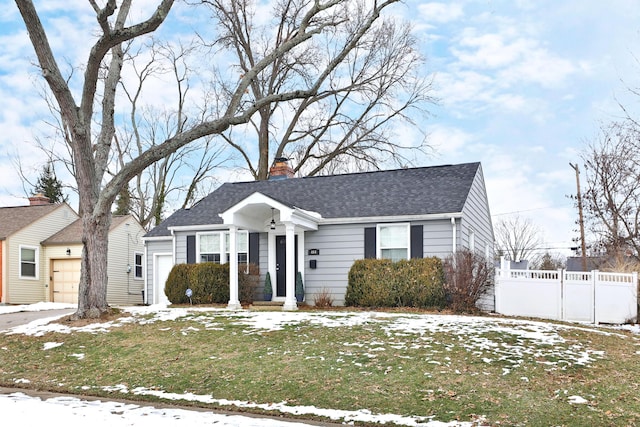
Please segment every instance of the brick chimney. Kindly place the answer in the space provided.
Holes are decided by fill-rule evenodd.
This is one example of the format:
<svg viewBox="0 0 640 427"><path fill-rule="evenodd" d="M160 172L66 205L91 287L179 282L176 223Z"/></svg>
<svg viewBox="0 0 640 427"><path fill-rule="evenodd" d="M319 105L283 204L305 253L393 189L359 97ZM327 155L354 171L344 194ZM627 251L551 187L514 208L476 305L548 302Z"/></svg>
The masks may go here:
<svg viewBox="0 0 640 427"><path fill-rule="evenodd" d="M282 157L274 158L274 163L270 169L269 174L269 180L276 180L292 178L294 177L294 173L293 169L289 166L287 158Z"/></svg>
<svg viewBox="0 0 640 427"><path fill-rule="evenodd" d="M28 198L28 199L30 203L30 206L34 206L47 205L51 203L49 198L45 196L41 193L39 193L32 196Z"/></svg>

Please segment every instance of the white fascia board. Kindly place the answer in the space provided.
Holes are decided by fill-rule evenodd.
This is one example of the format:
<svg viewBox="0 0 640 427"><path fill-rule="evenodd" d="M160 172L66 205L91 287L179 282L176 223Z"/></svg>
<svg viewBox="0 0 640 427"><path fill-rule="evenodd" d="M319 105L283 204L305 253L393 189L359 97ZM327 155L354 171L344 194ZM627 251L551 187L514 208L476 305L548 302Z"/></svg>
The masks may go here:
<svg viewBox="0 0 640 427"><path fill-rule="evenodd" d="M297 207L294 206L294 208L298 214L302 214L310 219L317 221L322 219L322 215L314 211L307 210Z"/></svg>
<svg viewBox="0 0 640 427"><path fill-rule="evenodd" d="M172 240L173 236L169 235L167 236L159 236L143 237L140 239L144 242L149 241L161 241Z"/></svg>
<svg viewBox="0 0 640 427"><path fill-rule="evenodd" d="M250 195L225 211L218 215L226 222L226 218L231 218L233 214L252 204L264 204L276 209L281 212L293 212L292 208L279 202L274 199L259 192L255 192Z"/></svg>
<svg viewBox="0 0 640 427"><path fill-rule="evenodd" d="M228 225L222 224L204 224L202 225L198 225L178 226L168 227L168 230L172 232L197 231L211 230L228 229Z"/></svg>
<svg viewBox="0 0 640 427"><path fill-rule="evenodd" d="M453 213L435 214L413 215L389 216L355 217L345 218L323 218L317 221L320 225L343 224L370 223L408 222L415 221L446 220L462 218L462 212L457 212Z"/></svg>

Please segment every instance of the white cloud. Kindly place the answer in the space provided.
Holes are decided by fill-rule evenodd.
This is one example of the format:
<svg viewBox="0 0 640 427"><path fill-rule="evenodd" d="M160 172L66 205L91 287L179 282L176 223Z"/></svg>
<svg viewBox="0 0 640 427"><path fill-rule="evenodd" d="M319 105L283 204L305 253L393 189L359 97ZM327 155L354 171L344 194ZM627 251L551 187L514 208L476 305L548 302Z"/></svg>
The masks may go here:
<svg viewBox="0 0 640 427"><path fill-rule="evenodd" d="M445 23L457 20L464 16L462 4L458 3L433 3L426 3L418 5L418 10L422 18L429 23Z"/></svg>
<svg viewBox="0 0 640 427"><path fill-rule="evenodd" d="M427 139L428 143L436 151L436 157L453 158L463 149L468 148L469 144L473 142L474 136L460 129L439 125L434 125L427 129L428 135Z"/></svg>

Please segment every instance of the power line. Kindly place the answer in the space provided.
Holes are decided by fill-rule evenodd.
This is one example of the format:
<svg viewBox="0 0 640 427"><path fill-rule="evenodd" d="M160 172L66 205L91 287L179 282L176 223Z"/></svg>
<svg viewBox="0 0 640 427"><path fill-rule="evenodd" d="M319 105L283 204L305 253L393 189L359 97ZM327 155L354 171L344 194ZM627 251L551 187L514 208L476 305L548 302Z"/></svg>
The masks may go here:
<svg viewBox="0 0 640 427"><path fill-rule="evenodd" d="M554 206L550 206L527 209L509 212L505 212L493 214L491 215L492 217L499 216L515 214L519 213L535 211L539 210L552 209L563 207L569 207L565 205L556 205Z"/></svg>

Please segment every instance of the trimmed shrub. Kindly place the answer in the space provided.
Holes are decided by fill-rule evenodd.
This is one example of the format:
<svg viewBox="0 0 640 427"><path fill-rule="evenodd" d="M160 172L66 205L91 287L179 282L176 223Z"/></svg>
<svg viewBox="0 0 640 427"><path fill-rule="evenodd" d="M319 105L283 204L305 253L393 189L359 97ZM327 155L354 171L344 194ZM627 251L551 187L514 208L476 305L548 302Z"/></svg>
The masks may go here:
<svg viewBox="0 0 640 427"><path fill-rule="evenodd" d="M165 293L172 304L181 304L188 303L189 299L186 295L186 289L192 287L191 279L193 270L197 264L178 264L173 267L168 276L165 286Z"/></svg>
<svg viewBox="0 0 640 427"><path fill-rule="evenodd" d="M444 307L446 300L443 286L444 278L441 260L435 257L395 262L385 259L373 259L357 260L349 271L349 281L345 297L345 305L350 306L375 307L403 307L440 308Z"/></svg>
<svg viewBox="0 0 640 427"><path fill-rule="evenodd" d="M373 307L389 307L394 306L394 300L389 279L392 277L393 263L391 260L383 259L366 259L362 260L356 260L350 269L347 290L345 296L345 305L350 306Z"/></svg>
<svg viewBox="0 0 640 427"><path fill-rule="evenodd" d="M229 299L229 264L218 264L211 262L198 263L192 273L192 289L193 293L192 300L194 304L228 303Z"/></svg>
<svg viewBox="0 0 640 427"><path fill-rule="evenodd" d="M431 257L425 258L406 260L402 260L394 264L395 270L393 287L396 300L396 306L400 307L443 308L446 303L444 284L444 274L442 262L438 257Z"/></svg>
<svg viewBox="0 0 640 427"><path fill-rule="evenodd" d="M189 299L186 295L186 288L192 288L192 304L223 304L229 302L229 264L219 264L208 262L195 264L178 264L173 267L168 277L165 289L169 301L173 304L182 304L189 303ZM239 301L246 303L251 303L259 280L259 267L254 264L249 264L248 268L239 265L238 280Z"/></svg>
<svg viewBox="0 0 640 427"><path fill-rule="evenodd" d="M458 251L447 258L444 263L445 278L445 290L448 303L453 310L459 312L474 312L478 311L477 302L490 288L492 284L492 278L494 277L492 265L482 256L466 249Z"/></svg>

